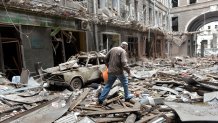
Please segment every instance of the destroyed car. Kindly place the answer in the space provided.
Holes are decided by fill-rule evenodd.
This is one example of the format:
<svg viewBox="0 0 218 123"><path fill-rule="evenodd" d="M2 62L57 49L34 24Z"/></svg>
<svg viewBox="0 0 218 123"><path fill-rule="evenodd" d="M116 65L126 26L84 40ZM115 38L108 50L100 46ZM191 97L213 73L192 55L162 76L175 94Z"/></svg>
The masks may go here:
<svg viewBox="0 0 218 123"><path fill-rule="evenodd" d="M81 53L75 56L72 56L67 62L59 64L58 66L50 68L48 68L44 70L42 68L43 79L53 85L69 85L71 86L73 90L82 88L83 86L89 82L94 82L92 81L100 80L101 82L102 78L101 74L106 68L104 61L105 55L101 53L99 53L92 51L93 52L85 53Z"/></svg>

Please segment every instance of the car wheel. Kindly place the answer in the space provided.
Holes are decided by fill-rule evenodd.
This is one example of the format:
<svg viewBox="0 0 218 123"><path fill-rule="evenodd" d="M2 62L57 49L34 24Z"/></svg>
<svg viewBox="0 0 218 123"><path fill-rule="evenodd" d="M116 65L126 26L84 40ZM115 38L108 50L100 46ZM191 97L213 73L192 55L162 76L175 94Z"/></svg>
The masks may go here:
<svg viewBox="0 0 218 123"><path fill-rule="evenodd" d="M73 90L77 89L81 89L83 84L81 79L79 78L74 78L71 82L70 84Z"/></svg>

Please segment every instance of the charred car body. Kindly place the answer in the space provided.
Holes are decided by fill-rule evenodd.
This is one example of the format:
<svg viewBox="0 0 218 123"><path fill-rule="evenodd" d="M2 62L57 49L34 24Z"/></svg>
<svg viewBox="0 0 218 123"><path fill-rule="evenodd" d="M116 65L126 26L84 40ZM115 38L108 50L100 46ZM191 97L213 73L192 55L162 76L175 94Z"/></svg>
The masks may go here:
<svg viewBox="0 0 218 123"><path fill-rule="evenodd" d="M102 80L102 75L101 77L102 71L103 71L107 68L106 67L104 63L105 56L103 53L99 53L92 51L94 52L85 53L81 53L77 55L70 57L68 61L64 63L62 63L57 66L50 68L44 69L40 69L40 73L42 76L43 74L42 79L48 82L50 83L48 84L61 85L69 85L73 88L71 89L79 89L83 87L83 85L87 84L88 82L92 82L98 80Z"/></svg>

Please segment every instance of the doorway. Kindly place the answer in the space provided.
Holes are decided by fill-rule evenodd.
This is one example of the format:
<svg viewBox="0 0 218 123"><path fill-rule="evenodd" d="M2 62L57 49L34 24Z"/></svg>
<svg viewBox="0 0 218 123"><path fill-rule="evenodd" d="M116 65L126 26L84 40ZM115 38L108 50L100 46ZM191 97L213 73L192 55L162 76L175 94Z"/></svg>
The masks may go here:
<svg viewBox="0 0 218 123"><path fill-rule="evenodd" d="M0 68L1 72L5 73L5 75L10 81L14 75L15 76L20 75L22 70L23 64L21 48L20 46L21 44L19 32L16 30L18 29L17 27L15 28L14 26L0 25L0 48L1 46L0 51L1 51L0 56Z"/></svg>
<svg viewBox="0 0 218 123"><path fill-rule="evenodd" d="M201 43L201 57L203 57L207 54L205 54L205 50L207 49L208 40L202 40Z"/></svg>
<svg viewBox="0 0 218 123"><path fill-rule="evenodd" d="M138 55L138 38L136 37L129 36L128 39L128 54L129 58L136 58Z"/></svg>

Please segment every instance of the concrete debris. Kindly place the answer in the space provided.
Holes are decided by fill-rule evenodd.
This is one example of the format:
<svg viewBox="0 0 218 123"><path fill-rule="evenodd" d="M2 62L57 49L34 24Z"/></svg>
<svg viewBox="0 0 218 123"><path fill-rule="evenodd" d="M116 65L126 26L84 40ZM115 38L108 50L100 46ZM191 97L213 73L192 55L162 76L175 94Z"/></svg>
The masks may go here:
<svg viewBox="0 0 218 123"><path fill-rule="evenodd" d="M77 122L78 123L96 123L94 121L87 117L84 117L83 119Z"/></svg>
<svg viewBox="0 0 218 123"><path fill-rule="evenodd" d="M218 120L218 116L217 118L218 113L218 109L217 111L218 106L216 105L212 105L203 104L205 105L199 104L195 104L183 103L169 102L165 102L166 106L167 105L176 111L179 116L182 122L183 121L194 121L198 122L203 121L212 121L217 122Z"/></svg>
<svg viewBox="0 0 218 123"><path fill-rule="evenodd" d="M38 83L33 77L26 76L25 84L15 84L6 79L3 74L0 74L0 122L46 122L63 123L78 122L82 123L89 122L94 123L117 122L156 123L165 122L169 123L174 122L193 121L197 122L204 121L204 122L211 121L218 122L217 115L218 95L216 91L218 87L218 71L215 60L202 59L196 58L178 57L174 59L161 59L141 61L131 65L133 76L129 77L129 90L134 97L129 102L125 102L124 97L124 91L121 84L118 79L114 84L108 96L103 105L99 105L96 103L101 90L104 86L104 82L103 79L99 79L90 83L86 83L81 89L67 90L62 86L49 84L53 79L48 80L43 77L42 83ZM103 58L104 54L95 53L82 53L77 56L73 56L65 63L63 63L55 67L45 69L40 72L38 67L40 75L48 74L51 77L72 71L81 69L86 70L85 66L89 68L95 67L94 65L90 65L87 62L83 63L77 58L97 58ZM48 87L42 86L44 82L48 83ZM62 78L62 83L67 83L69 82ZM99 71L96 68L93 72ZM69 77L72 74L65 74Z"/></svg>
<svg viewBox="0 0 218 123"><path fill-rule="evenodd" d="M210 93L205 93L204 96L204 102L207 102L209 104L215 104L213 103L218 104L218 92L212 92Z"/></svg>
<svg viewBox="0 0 218 123"><path fill-rule="evenodd" d="M54 122L55 123L76 123L78 120L77 114L78 116L79 114L80 113L72 112L68 114L67 115L62 117Z"/></svg>

